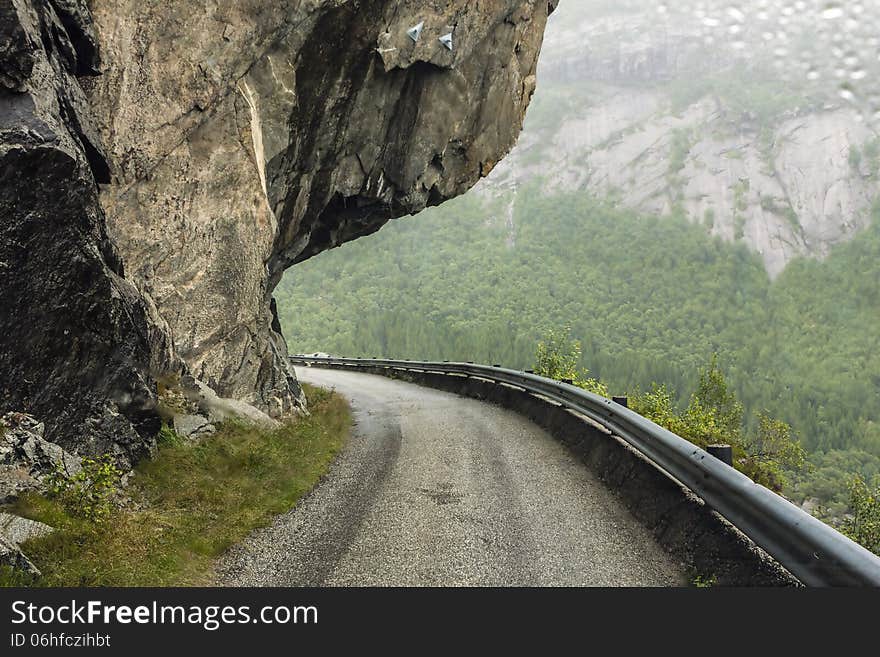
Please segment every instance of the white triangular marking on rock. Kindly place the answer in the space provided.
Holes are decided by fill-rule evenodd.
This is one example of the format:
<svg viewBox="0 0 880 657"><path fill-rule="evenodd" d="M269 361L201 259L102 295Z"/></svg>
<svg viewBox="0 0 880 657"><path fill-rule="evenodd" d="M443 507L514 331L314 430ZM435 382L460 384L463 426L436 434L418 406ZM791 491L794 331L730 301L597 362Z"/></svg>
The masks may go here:
<svg viewBox="0 0 880 657"><path fill-rule="evenodd" d="M453 36L452 32L442 36L438 39L448 50L453 51Z"/></svg>
<svg viewBox="0 0 880 657"><path fill-rule="evenodd" d="M418 42L422 33L424 26L424 22L420 22L419 24L413 27L407 31L407 35L411 38L413 42Z"/></svg>

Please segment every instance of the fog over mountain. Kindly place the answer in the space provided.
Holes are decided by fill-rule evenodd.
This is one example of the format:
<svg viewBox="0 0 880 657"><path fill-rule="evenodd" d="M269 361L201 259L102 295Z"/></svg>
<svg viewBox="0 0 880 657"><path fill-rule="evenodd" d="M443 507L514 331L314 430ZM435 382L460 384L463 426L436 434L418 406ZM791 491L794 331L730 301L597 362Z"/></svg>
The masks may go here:
<svg viewBox="0 0 880 657"><path fill-rule="evenodd" d="M536 180L545 193L582 188L648 214L681 213L727 241L740 240L761 256L770 275L775 277L798 254L824 258L833 245L850 239L866 226L877 191L880 148L877 131L880 103L876 81L880 6L876 3L839 4L820 2L674 2L564 2L549 29L540 69L539 90L520 144L481 187L482 193L514 202L516 188Z"/></svg>

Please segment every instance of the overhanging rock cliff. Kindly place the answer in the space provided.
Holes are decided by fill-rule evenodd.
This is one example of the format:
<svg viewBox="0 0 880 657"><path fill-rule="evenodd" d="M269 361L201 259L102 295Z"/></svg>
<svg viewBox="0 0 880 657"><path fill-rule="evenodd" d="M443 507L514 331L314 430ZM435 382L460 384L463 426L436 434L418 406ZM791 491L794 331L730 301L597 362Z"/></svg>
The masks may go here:
<svg viewBox="0 0 880 657"><path fill-rule="evenodd" d="M334 246L378 230L385 222L463 193L489 172L514 144L535 85L535 69L546 20L557 2L516 0L476 3L463 0L335 0L139 3L117 0L1 0L3 26L0 77L3 87L1 273L4 330L0 368L0 410L28 411L47 422L47 436L84 445L73 425L109 423L144 441L153 429L154 377L182 367L226 397L241 398L277 416L302 408L303 397L290 367L270 297L285 268ZM62 425L48 416L69 409ZM35 116L52 130L34 129ZM46 311L64 305L64 318Z"/></svg>

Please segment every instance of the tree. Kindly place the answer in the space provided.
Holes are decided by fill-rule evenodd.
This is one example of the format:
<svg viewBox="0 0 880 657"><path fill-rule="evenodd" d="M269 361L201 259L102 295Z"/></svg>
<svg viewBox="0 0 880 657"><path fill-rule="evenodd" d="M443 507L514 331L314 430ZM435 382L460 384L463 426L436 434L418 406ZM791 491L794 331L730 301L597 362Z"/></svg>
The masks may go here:
<svg viewBox="0 0 880 657"><path fill-rule="evenodd" d="M787 482L784 472L788 470L800 471L806 466L806 453L802 445L794 433L792 427L784 422L773 418L765 411L758 413L758 427L756 433L745 436L742 442L742 455L739 460L743 471L756 481L780 493L786 486Z"/></svg>
<svg viewBox="0 0 880 657"><path fill-rule="evenodd" d="M675 407L672 393L667 386L654 383L649 392L644 393L638 392L630 395L629 405L634 411L687 440L699 445L702 441L697 437L698 431L693 431L692 426L687 419L680 416Z"/></svg>
<svg viewBox="0 0 880 657"><path fill-rule="evenodd" d="M848 536L876 554L880 555L880 482L875 481L873 491L861 476L854 476L850 482L850 494L849 513L843 522L842 531Z"/></svg>
<svg viewBox="0 0 880 657"><path fill-rule="evenodd" d="M715 422L724 438L732 444L739 443L742 430L744 411L743 405L728 385L723 373L718 364L718 353L712 355L708 366L700 371L698 387L691 401L691 405L698 416L707 412L714 416Z"/></svg>
<svg viewBox="0 0 880 657"><path fill-rule="evenodd" d="M656 423L702 448L715 444L729 444L734 449L734 466L756 482L780 493L786 484L785 471L801 471L806 463L806 453L791 426L784 422L773 418L765 410L758 414L756 431L744 432L743 422L744 412L742 403L730 388L718 363L717 355L713 355L707 367L701 370L697 389L690 399L687 409L681 414L674 408L673 395L667 387L654 384L650 392L632 394L632 406L634 410Z"/></svg>
<svg viewBox="0 0 880 657"><path fill-rule="evenodd" d="M608 390L606 386L595 378L589 376L589 370L579 367L582 354L582 347L580 341L571 338L571 328L567 326L561 330L549 329L539 342L536 351L534 371L538 375L561 381L571 381L573 385L602 396L608 397Z"/></svg>
<svg viewBox="0 0 880 657"><path fill-rule="evenodd" d="M534 370L536 374L556 380L574 380L578 374L578 366L582 353L581 343L570 336L571 331L570 327L566 327L562 330L549 329L537 345Z"/></svg>

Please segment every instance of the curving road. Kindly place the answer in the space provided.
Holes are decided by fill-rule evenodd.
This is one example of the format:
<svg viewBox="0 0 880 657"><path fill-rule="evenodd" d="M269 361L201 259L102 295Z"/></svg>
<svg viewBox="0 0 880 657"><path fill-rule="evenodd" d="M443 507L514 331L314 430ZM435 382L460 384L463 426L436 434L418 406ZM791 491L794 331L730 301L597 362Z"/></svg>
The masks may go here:
<svg viewBox="0 0 880 657"><path fill-rule="evenodd" d="M551 585L641 586L686 584L683 569L656 544L652 537L575 457L544 431L518 414L489 404L378 376L313 368L297 368L301 381L337 390L351 401L356 424L350 441L323 482L293 510L231 549L218 566L219 583L240 586L406 586Z"/></svg>

